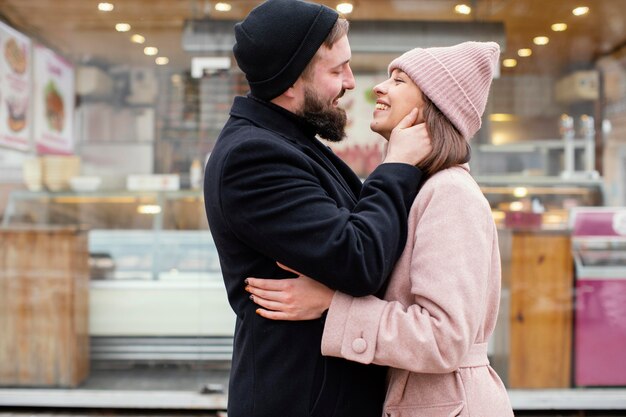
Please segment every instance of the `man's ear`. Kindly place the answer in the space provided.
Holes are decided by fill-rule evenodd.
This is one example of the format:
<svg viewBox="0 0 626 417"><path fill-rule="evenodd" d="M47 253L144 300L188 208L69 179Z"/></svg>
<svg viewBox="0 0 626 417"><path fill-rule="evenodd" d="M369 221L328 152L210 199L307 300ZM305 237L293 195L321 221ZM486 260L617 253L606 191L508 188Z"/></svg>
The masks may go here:
<svg viewBox="0 0 626 417"><path fill-rule="evenodd" d="M286 90L279 96L271 100L273 103L278 105L290 111L295 113L302 106L304 94L304 85L300 78L295 83Z"/></svg>
<svg viewBox="0 0 626 417"><path fill-rule="evenodd" d="M283 94L288 98L290 99L294 99L296 96L297 95L295 89L293 85L287 89Z"/></svg>
<svg viewBox="0 0 626 417"><path fill-rule="evenodd" d="M298 78L294 83L294 84L287 89L283 94L285 94L287 98L293 99L297 97L300 93L300 92L303 87L301 78Z"/></svg>

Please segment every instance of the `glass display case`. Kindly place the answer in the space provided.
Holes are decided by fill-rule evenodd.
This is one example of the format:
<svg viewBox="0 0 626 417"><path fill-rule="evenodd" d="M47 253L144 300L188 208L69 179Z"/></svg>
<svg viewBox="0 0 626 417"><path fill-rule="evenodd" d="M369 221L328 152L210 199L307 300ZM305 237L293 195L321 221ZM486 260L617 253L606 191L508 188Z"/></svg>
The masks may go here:
<svg viewBox="0 0 626 417"><path fill-rule="evenodd" d="M234 326L234 314L227 302L216 249L207 224L201 191L135 192L120 191L83 193L64 192L59 193L17 191L10 195L3 222L4 227L77 225L88 230L90 277L90 336L110 337L231 337ZM217 356L222 357L229 356L220 351Z"/></svg>
<svg viewBox="0 0 626 417"><path fill-rule="evenodd" d="M183 337L200 335L204 337L231 337L234 326L234 316L227 302L216 249L207 226L202 195L199 191L176 191L172 192L139 192L51 193L13 192L4 221L5 225L36 224L79 224L89 229L89 243L91 274L90 298L92 309L90 315L90 332L92 336L113 337ZM553 310L566 330L571 323L572 260L569 241L568 214L571 207L601 205L603 199L602 182L598 180L571 181L555 178L503 175L475 177L493 210L494 217L499 227L503 274L502 299L498 326L489 349L494 365L508 384L520 380L518 387L544 383L535 379L520 379L515 367L528 358L517 341L523 340L526 333L533 332L533 319L542 327L543 316L537 314L534 303L518 306L527 293L540 295L539 301L562 305L565 299L571 307ZM545 347L544 358L568 358L567 332L564 337ZM569 378L569 364L554 371L564 381ZM527 319L522 329L515 310L524 311ZM545 258L547 262L537 263L534 259Z"/></svg>
<svg viewBox="0 0 626 417"><path fill-rule="evenodd" d="M477 176L476 180L480 186L483 193L489 202L497 225L501 228L517 228L551 230L567 230L570 210L582 206L601 206L604 202L604 184L601 179L584 179L569 180L556 177L532 176L501 175L499 176Z"/></svg>
<svg viewBox="0 0 626 417"><path fill-rule="evenodd" d="M10 194L3 221L3 226L16 225L74 225L79 224L93 230L208 230L201 191L169 191L149 192L111 191L76 193L72 192L59 192L55 193L45 192L15 191Z"/></svg>
<svg viewBox="0 0 626 417"><path fill-rule="evenodd" d="M572 333L574 317L574 277L569 220L572 210L577 207L603 205L603 182L599 179L566 179L553 176L504 175L476 176L477 181L490 205L498 228L502 271L501 301L497 326L492 341L491 362L509 389L566 389L570 387L572 374Z"/></svg>

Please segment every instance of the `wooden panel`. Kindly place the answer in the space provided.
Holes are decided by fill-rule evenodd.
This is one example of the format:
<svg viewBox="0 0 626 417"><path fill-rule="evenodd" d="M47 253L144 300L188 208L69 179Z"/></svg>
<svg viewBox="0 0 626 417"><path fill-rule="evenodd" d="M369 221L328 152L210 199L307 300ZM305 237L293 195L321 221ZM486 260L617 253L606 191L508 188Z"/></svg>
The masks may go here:
<svg viewBox="0 0 626 417"><path fill-rule="evenodd" d="M76 386L89 374L88 292L88 254L86 233L68 229L51 230L0 230L0 384L16 386Z"/></svg>
<svg viewBox="0 0 626 417"><path fill-rule="evenodd" d="M510 328L509 388L557 388L570 386L571 368L573 268L569 235L562 234L534 233L515 232L513 236L512 249Z"/></svg>

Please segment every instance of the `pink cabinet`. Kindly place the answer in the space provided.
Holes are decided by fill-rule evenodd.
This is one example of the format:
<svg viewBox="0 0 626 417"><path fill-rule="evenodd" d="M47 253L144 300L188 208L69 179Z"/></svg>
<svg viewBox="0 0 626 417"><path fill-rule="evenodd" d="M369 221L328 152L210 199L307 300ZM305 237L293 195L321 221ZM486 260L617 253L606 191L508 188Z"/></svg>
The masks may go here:
<svg viewBox="0 0 626 417"><path fill-rule="evenodd" d="M573 237L572 241L576 268L576 287L574 345L574 381L576 386L609 386L626 385L626 208L579 208L572 213Z"/></svg>

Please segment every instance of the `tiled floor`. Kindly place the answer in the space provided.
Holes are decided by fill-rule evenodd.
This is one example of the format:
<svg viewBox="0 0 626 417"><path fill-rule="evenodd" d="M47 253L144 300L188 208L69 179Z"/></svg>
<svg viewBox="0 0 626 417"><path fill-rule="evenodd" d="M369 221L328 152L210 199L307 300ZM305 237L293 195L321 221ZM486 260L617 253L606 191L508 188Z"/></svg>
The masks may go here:
<svg viewBox="0 0 626 417"><path fill-rule="evenodd" d="M139 367L114 369L110 367L98 369L93 369L86 381L77 388L84 389L129 390L166 390L200 392L208 388L227 390L229 373L228 369L208 368L195 369L190 367L145 366Z"/></svg>

